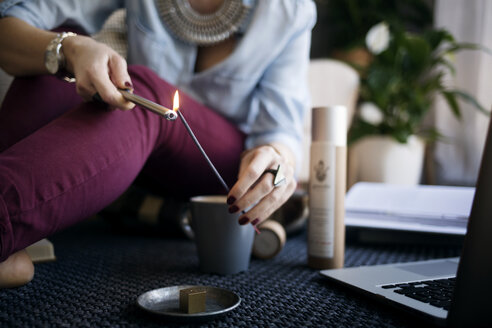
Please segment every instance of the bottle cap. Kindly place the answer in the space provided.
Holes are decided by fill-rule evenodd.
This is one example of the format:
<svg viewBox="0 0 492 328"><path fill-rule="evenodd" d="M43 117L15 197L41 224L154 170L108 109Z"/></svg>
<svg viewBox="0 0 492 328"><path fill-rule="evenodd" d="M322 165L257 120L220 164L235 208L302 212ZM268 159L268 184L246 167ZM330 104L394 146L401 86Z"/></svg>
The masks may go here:
<svg viewBox="0 0 492 328"><path fill-rule="evenodd" d="M258 227L261 233L256 235L253 245L253 255L258 258L263 259L267 259L272 258L278 254L284 246L286 239L286 233L284 228L278 221L268 220L263 223Z"/></svg>
<svg viewBox="0 0 492 328"><path fill-rule="evenodd" d="M347 109L345 106L337 105L338 106L320 107L316 107L312 109L312 141L327 141L339 146L346 146L347 142Z"/></svg>

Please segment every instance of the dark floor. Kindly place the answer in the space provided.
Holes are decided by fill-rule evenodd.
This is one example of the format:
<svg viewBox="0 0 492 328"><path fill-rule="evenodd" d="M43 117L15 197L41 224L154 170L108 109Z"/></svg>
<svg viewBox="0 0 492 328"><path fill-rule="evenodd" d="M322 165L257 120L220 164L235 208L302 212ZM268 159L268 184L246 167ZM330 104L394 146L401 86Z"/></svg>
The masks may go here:
<svg viewBox="0 0 492 328"><path fill-rule="evenodd" d="M177 325L159 317L149 315L137 307L136 298L143 292L157 288L175 285L208 285L226 288L236 292L242 299L240 306L223 317L200 324L207 327L335 327L410 327L424 325L411 316L378 303L326 281L315 271L306 266L306 239L304 231L289 237L286 246L278 256L270 261L253 259L247 272L229 276L222 276L200 273L193 243L183 238L155 237L117 233L106 222L99 220L90 220L52 237L57 258L55 262L36 264L36 275L32 282L21 288L0 291L0 327L104 327L136 327ZM459 246L401 245L366 245L350 242L346 250L346 266L416 260L459 255Z"/></svg>

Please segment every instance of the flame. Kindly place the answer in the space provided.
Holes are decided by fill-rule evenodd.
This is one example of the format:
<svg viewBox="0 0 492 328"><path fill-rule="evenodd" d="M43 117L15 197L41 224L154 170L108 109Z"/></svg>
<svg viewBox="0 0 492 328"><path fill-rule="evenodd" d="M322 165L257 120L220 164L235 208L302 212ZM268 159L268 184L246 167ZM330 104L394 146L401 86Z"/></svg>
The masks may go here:
<svg viewBox="0 0 492 328"><path fill-rule="evenodd" d="M179 109L179 94L177 90L176 91L174 96L173 105L173 110L176 111Z"/></svg>

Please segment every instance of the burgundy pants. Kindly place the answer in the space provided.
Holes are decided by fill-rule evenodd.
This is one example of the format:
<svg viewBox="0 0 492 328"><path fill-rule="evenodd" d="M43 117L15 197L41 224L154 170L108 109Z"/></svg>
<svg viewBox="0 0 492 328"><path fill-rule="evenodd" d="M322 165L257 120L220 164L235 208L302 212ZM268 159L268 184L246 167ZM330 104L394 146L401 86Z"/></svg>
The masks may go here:
<svg viewBox="0 0 492 328"><path fill-rule="evenodd" d="M75 91L75 86L50 76L42 76L31 78L17 78L13 83L0 110L0 261L5 260L12 253L96 213L113 201L126 190L140 172L150 177L166 192L185 197L198 194L226 193L224 189L187 133L180 119L169 121L138 106L129 111L114 110L108 111L105 105L92 102L84 104ZM213 111L180 92L181 111L203 147L230 187L235 182L245 136L236 127ZM129 70L136 94L171 108L175 88L161 79L153 72L143 66L132 66Z"/></svg>

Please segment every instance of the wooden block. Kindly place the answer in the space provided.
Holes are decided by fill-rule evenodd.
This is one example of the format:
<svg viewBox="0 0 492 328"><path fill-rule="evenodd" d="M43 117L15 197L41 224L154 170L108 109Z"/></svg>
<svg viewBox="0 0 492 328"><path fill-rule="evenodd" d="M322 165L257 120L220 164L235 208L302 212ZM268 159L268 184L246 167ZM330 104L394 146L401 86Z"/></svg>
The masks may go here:
<svg viewBox="0 0 492 328"><path fill-rule="evenodd" d="M29 246L25 249L33 262L38 263L38 262L53 261L56 259L54 251L54 246L48 239L43 239Z"/></svg>
<svg viewBox="0 0 492 328"><path fill-rule="evenodd" d="M206 291L202 289L198 288L188 288L180 290L180 298L179 296L180 310L183 312L190 314L194 313L205 312L206 308Z"/></svg>

